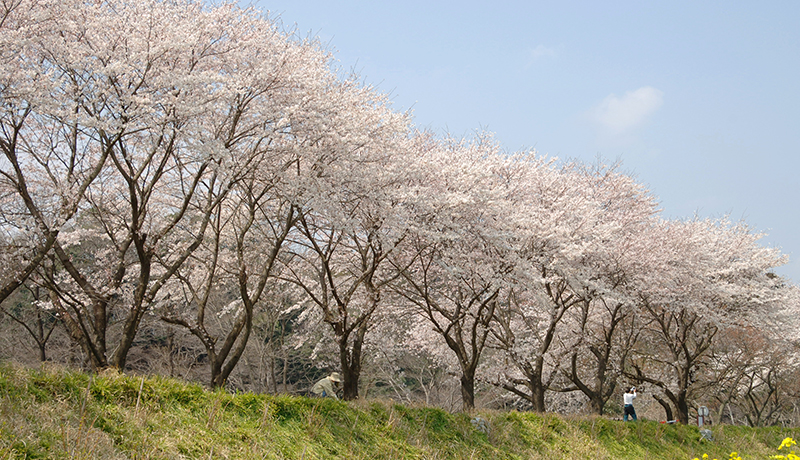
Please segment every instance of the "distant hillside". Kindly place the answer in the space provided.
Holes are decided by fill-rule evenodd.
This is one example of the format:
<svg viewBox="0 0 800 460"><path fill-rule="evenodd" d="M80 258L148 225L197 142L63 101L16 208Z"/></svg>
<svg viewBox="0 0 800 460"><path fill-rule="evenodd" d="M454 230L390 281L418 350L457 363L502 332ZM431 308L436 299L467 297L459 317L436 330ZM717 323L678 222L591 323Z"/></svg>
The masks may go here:
<svg viewBox="0 0 800 460"><path fill-rule="evenodd" d="M800 438L800 429L752 428L733 426L712 426L714 442L701 441L697 427L659 424L655 422L626 423L598 417L564 418L556 415L513 412L483 412L451 414L436 408L403 406L389 401L345 402L307 398L208 391L199 386L161 377L141 377L108 373L92 376L59 368L29 369L3 362L0 373L0 459L39 458L100 459L516 459L692 459L706 453L712 458L727 459L734 450L745 460L770 457L786 436Z"/></svg>

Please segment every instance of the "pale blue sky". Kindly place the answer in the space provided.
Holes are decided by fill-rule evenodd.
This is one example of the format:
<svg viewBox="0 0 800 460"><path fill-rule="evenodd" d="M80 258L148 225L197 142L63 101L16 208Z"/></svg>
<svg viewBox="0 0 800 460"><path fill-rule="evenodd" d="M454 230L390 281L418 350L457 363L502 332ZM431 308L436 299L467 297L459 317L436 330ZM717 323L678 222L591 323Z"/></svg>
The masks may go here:
<svg viewBox="0 0 800 460"><path fill-rule="evenodd" d="M316 35L334 51L342 67L356 69L364 81L391 95L397 110L413 109L415 124L443 134L468 135L478 129L491 130L509 151L532 147L542 154L591 162L599 155L606 159L617 159L661 200L664 217L717 217L727 213L769 234L764 244L780 247L792 260L778 272L800 283L800 180L800 1L743 2L739 1L590 2L418 1L391 2L371 1L259 0L253 4L280 17L287 28L297 28L299 35Z"/></svg>

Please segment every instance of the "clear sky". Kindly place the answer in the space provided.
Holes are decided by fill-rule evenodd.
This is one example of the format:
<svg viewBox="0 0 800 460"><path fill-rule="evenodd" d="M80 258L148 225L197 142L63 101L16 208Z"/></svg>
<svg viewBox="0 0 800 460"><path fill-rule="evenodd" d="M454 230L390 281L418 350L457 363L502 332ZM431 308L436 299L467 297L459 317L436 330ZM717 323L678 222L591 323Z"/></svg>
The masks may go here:
<svg viewBox="0 0 800 460"><path fill-rule="evenodd" d="M391 95L396 110L412 109L416 126L460 136L484 129L491 131L508 151L533 148L543 155L593 162L599 156L608 161L621 160L625 171L637 177L660 199L665 218L718 217L726 214L768 234L763 244L780 247L792 260L777 272L800 283L800 61L800 1L585 1L408 1L257 0L253 4L304 36L318 36L335 55L343 69L355 69L364 81Z"/></svg>

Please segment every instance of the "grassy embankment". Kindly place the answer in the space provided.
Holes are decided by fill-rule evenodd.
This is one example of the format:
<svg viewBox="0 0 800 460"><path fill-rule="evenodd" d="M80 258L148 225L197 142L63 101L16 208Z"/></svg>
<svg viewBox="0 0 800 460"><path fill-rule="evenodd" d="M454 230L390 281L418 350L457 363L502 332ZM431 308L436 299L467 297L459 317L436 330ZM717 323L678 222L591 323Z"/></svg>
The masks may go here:
<svg viewBox="0 0 800 460"><path fill-rule="evenodd" d="M435 408L405 406L387 401L342 402L331 400L208 391L199 386L167 378L126 376L112 373L95 376L54 368L28 369L0 363L0 459L34 458L227 459L544 459L691 459L705 454L724 460L734 450L744 459L767 459L786 436L800 438L800 429L757 429L729 426L713 426L714 442L701 441L696 427L659 424L655 422L625 423L598 417L563 418L552 414L482 411L471 414L451 414ZM487 421L488 434L479 431L471 420L478 415Z"/></svg>

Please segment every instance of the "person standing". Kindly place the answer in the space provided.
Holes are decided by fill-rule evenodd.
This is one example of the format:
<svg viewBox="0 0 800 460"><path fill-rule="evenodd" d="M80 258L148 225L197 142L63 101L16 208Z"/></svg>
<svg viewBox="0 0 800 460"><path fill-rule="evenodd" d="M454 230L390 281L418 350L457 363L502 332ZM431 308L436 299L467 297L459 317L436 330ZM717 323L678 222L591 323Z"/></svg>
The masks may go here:
<svg viewBox="0 0 800 460"><path fill-rule="evenodd" d="M623 396L624 406L624 413L623 420L627 422L629 415L631 416L633 421L637 421L637 416L633 405L633 401L637 396L635 387L631 387Z"/></svg>
<svg viewBox="0 0 800 460"><path fill-rule="evenodd" d="M341 375L337 372L333 372L328 376L318 381L312 388L312 393L317 396L322 397L331 397L338 400L339 399L336 393L336 389L338 389L339 385L342 381Z"/></svg>

